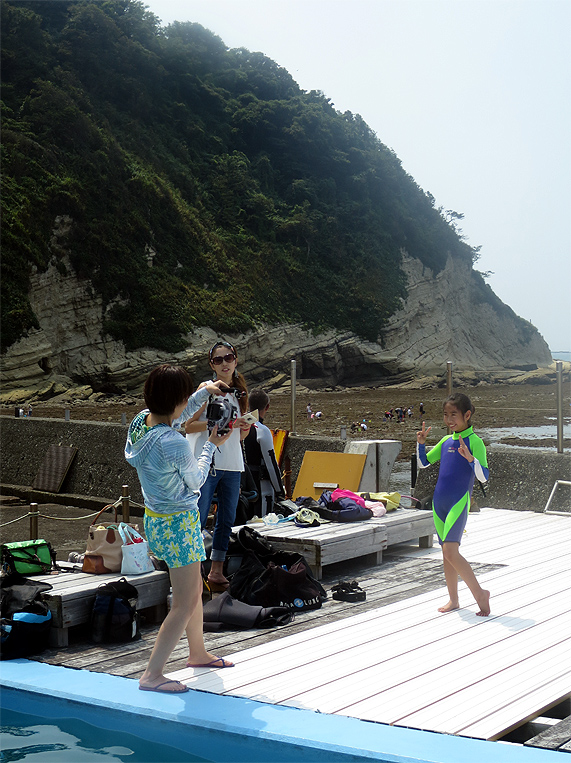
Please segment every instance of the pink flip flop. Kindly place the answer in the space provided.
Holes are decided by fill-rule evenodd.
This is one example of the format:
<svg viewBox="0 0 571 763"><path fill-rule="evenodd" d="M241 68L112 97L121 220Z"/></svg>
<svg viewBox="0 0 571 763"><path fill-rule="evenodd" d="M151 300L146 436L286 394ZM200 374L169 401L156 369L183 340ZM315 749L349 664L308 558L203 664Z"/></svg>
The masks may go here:
<svg viewBox="0 0 571 763"><path fill-rule="evenodd" d="M221 658L216 658L205 664L196 664L186 663L186 667L197 668L225 668L234 667L234 664L220 657Z"/></svg>

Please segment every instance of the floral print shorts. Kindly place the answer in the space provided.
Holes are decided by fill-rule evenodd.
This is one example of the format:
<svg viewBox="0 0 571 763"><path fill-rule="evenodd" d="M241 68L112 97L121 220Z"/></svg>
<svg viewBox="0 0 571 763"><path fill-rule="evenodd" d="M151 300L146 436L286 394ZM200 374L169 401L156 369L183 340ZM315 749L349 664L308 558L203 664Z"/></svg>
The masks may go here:
<svg viewBox="0 0 571 763"><path fill-rule="evenodd" d="M198 510L192 509L175 514L162 516L152 513L145 512L144 521L144 527L149 549L156 557L166 562L169 568L176 568L202 561L206 559Z"/></svg>

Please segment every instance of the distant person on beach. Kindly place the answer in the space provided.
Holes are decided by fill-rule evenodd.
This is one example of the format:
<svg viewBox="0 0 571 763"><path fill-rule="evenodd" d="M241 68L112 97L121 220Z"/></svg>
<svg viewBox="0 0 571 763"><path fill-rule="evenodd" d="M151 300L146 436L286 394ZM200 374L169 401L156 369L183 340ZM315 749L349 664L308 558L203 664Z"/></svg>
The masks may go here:
<svg viewBox="0 0 571 763"><path fill-rule="evenodd" d="M136 415L129 427L125 448L125 458L137 471L145 503L144 527L150 551L168 564L172 595L172 606L161 626L147 666L139 681L140 690L176 694L190 690L183 683L166 678L164 671L167 660L185 632L189 648L188 667L231 668L232 663L206 651L203 639L202 587L201 564L205 557L198 507L198 493L207 476L214 451L228 440L230 434L218 435L216 426L205 443L197 460L189 443L175 428L194 413L208 398L210 393L219 394L227 386L219 382L206 384L194 393L190 376L182 367L164 364L151 371L144 385L144 398L147 408Z"/></svg>
<svg viewBox="0 0 571 763"><path fill-rule="evenodd" d="M485 445L479 436L474 434L471 422L475 409L470 399L462 393L455 393L446 398L443 405L444 423L453 433L445 436L427 453L425 447L426 439L431 427L425 430L425 423L417 434L417 459L421 469L440 460L440 468L433 498L433 515L439 542L442 548L445 579L449 595L449 602L437 611L448 612L459 608L458 585L458 574L464 580L479 606L478 616L488 616L490 612L490 592L480 586L469 563L458 551L470 508L470 499L475 479L485 483L489 475Z"/></svg>
<svg viewBox="0 0 571 763"><path fill-rule="evenodd" d="M252 507L252 514L262 517L274 511L273 506L276 498L285 498L285 492L275 454L271 430L264 424L270 405L269 395L262 388L257 388L251 391L249 398L250 411L258 411L259 421L253 424L244 440L244 450L247 463L255 482L258 496Z"/></svg>
<svg viewBox="0 0 571 763"><path fill-rule="evenodd" d="M307 418L310 419L312 418L312 412L311 405L309 402L306 407Z"/></svg>
<svg viewBox="0 0 571 763"><path fill-rule="evenodd" d="M419 408L419 413L421 417L424 415L424 407L423 402L421 402Z"/></svg>

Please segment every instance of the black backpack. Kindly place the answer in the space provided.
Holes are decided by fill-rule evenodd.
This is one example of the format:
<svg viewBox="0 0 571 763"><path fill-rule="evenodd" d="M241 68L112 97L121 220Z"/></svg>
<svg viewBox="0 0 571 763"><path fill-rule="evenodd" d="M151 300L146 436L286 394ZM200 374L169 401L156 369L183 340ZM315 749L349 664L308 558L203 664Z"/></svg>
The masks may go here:
<svg viewBox="0 0 571 763"><path fill-rule="evenodd" d="M124 577L116 581L100 585L97 590L91 617L91 640L96 643L122 643L132 641L140 638L140 629L139 616L136 610L138 594L136 587L129 583Z"/></svg>

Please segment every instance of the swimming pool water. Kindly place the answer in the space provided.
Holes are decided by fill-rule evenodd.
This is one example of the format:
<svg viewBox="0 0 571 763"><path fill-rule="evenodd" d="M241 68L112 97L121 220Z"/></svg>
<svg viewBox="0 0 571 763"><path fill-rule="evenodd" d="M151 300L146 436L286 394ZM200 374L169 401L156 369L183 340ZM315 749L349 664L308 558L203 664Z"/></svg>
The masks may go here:
<svg viewBox="0 0 571 763"><path fill-rule="evenodd" d="M103 730L78 719L56 719L42 718L3 708L1 716L0 737L0 763L13 763L23 761L30 763L146 763L195 763L207 760L170 746L141 739L126 731Z"/></svg>

